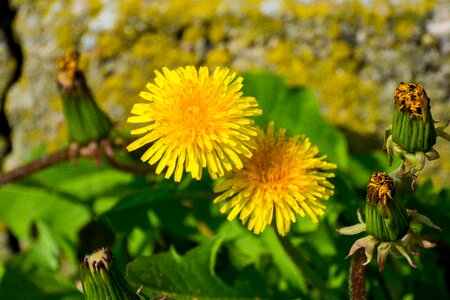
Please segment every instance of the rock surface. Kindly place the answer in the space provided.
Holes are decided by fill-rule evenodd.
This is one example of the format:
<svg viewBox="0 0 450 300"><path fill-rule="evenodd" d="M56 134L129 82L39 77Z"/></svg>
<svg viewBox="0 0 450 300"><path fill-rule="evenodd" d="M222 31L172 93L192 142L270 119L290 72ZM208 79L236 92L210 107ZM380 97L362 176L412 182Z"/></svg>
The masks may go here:
<svg viewBox="0 0 450 300"><path fill-rule="evenodd" d="M395 5L387 6L385 1L373 1L372 7L353 0L345 5L330 1L326 4L316 4L291 1L198 1L188 4L182 0L162 1L140 0L125 1L113 0L70 0L48 1L15 0L10 2L18 12L13 25L24 54L24 63L21 77L8 92L6 107L7 116L13 131L13 151L6 162L7 170L23 163L37 153L56 149L65 144L65 127L55 82L56 62L69 47L76 47L82 54L82 68L100 106L121 126L125 126L124 121L132 105L147 82L152 80L154 69L190 64L211 66L226 65L236 70L269 70L284 76L291 86L306 85L316 90L324 114L330 122L357 136L375 136L375 145L382 141L383 131L390 121L394 89L400 81L412 81L422 83L432 100L434 118L439 119L450 119L450 24L450 12L445 1L439 1L431 6L424 0L413 6L406 1L397 1ZM450 146L438 144L442 158L439 163L432 163L426 169L443 183L450 179ZM0 38L0 61L4 67L12 64ZM0 75L4 78L8 76L8 68L1 68Z"/></svg>

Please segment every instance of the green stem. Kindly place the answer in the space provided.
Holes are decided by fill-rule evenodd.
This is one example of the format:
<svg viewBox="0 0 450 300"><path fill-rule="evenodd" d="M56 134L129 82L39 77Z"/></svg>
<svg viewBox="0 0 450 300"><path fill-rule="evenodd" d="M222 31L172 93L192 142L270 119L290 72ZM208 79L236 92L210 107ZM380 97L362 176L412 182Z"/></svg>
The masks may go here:
<svg viewBox="0 0 450 300"><path fill-rule="evenodd" d="M350 270L349 287L349 295L351 300L366 300L365 285L365 266L363 264L366 260L364 249L358 249L355 253L352 259Z"/></svg>

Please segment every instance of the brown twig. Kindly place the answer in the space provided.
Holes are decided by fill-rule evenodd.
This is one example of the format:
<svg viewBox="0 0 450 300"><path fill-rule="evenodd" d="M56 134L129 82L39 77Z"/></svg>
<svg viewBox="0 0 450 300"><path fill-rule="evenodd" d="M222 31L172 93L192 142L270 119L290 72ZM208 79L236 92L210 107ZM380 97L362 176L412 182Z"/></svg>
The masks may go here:
<svg viewBox="0 0 450 300"><path fill-rule="evenodd" d="M25 165L4 173L0 175L0 187L6 184L23 178L35 172L52 166L69 159L75 159L78 154L69 148L65 148L53 153L45 155ZM144 164L130 164L122 161L112 153L113 154L105 155L108 162L112 167L120 170L126 172L138 174L145 174L155 172L151 166ZM91 155L87 155L87 157L96 157Z"/></svg>
<svg viewBox="0 0 450 300"><path fill-rule="evenodd" d="M4 173L0 175L0 187L6 184L25 177L37 171L46 168L69 159L69 149L65 148L56 152L48 154L38 158L35 160L27 164Z"/></svg>
<svg viewBox="0 0 450 300"><path fill-rule="evenodd" d="M365 266L363 264L366 260L364 249L358 249L355 253L352 259L350 270L349 287L350 300L366 300L365 285Z"/></svg>

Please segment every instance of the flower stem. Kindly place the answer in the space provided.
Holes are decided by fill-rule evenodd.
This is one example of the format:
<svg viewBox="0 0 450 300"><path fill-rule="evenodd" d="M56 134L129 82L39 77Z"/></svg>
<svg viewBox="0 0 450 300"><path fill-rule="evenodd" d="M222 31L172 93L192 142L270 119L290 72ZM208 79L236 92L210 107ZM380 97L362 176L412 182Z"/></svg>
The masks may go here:
<svg viewBox="0 0 450 300"><path fill-rule="evenodd" d="M360 249L356 251L351 263L350 271L349 286L349 295L351 300L366 300L365 285L365 265L363 265L366 259L364 249Z"/></svg>
<svg viewBox="0 0 450 300"><path fill-rule="evenodd" d="M2 186L23 178L37 171L44 169L73 158L70 148L65 148L46 155L44 155L29 163L11 170L0 175L0 186ZM105 156L108 162L112 167L125 172L141 174L151 173L152 167L148 165L128 163L124 162L113 154L112 156L107 155Z"/></svg>
<svg viewBox="0 0 450 300"><path fill-rule="evenodd" d="M6 184L23 178L35 172L49 167L69 159L69 148L65 148L60 150L43 156L27 164L4 173L0 175L0 187Z"/></svg>

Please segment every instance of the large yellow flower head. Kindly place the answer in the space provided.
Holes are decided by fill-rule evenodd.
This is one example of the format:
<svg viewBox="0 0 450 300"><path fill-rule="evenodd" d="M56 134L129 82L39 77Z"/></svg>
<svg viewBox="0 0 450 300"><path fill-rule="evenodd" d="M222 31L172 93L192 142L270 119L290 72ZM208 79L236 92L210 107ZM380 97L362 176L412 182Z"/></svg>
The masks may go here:
<svg viewBox="0 0 450 300"><path fill-rule="evenodd" d="M257 147L253 152L253 156L244 160L244 166L241 170L237 170L215 188L215 192L223 192L214 201L215 203L226 202L221 208L221 212L225 213L229 211L228 220L232 220L238 215L244 225L248 222L248 229L257 234L261 233L271 221L275 213L276 225L279 234L285 236L290 230L291 222L296 222L296 214L303 216L308 215L314 222L318 221L317 216L323 215L325 206L320 200L328 200L333 193L334 186L327 179L334 176L331 170L336 169L336 164L325 162L325 156L318 157L318 148L312 145L307 138L297 136L286 139L284 129L279 130L275 136L274 131L274 125L272 121L268 126L267 131L259 130L257 138Z"/></svg>
<svg viewBox="0 0 450 300"><path fill-rule="evenodd" d="M148 144L149 148L141 157L142 161L147 161L152 165L159 161L155 171L158 175L167 167L165 177L170 178L174 173L174 180L178 182L182 179L183 170L190 173L193 178L199 180L202 175L202 168L207 167L210 174L213 179L223 175L234 167L240 169L243 165L240 157L248 157L252 155L250 149L257 147L254 141L257 131L253 121L247 117L260 115L262 111L258 107L257 101L252 97L243 97L240 91L242 87L242 77L235 78L235 73L231 73L227 68L216 68L211 75L206 67L201 67L198 71L193 65L172 70L163 67L162 72L156 71L155 83L148 83L146 87L148 91L139 93L141 97L149 103L138 103L134 105L131 112L135 115L127 119L129 123L148 123L143 127L132 130L131 134L146 134L127 146L129 152Z"/></svg>

